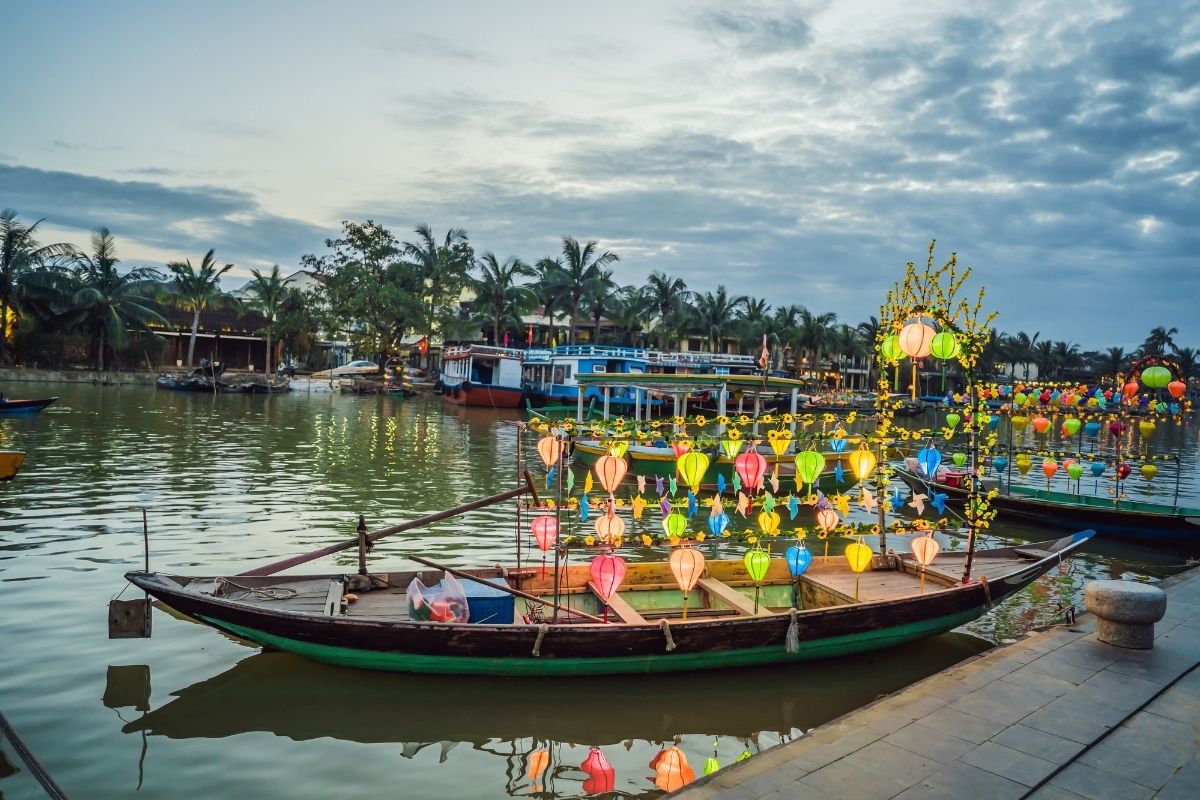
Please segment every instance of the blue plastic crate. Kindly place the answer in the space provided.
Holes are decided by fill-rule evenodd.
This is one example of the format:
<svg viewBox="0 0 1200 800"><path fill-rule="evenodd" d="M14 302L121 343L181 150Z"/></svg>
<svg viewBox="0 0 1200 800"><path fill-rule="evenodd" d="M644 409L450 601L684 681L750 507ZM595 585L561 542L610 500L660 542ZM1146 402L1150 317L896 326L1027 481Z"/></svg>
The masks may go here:
<svg viewBox="0 0 1200 800"><path fill-rule="evenodd" d="M510 624L514 623L515 603L514 595L485 585L469 579L464 578L459 580L467 599L469 614L469 622L475 624ZM504 580L500 577L487 579L498 584Z"/></svg>

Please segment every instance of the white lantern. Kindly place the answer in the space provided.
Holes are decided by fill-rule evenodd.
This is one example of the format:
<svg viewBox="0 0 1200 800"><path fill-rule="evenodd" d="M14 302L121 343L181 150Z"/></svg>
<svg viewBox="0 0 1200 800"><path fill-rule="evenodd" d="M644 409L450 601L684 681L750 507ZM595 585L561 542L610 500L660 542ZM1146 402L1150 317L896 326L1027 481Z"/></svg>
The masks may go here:
<svg viewBox="0 0 1200 800"><path fill-rule="evenodd" d="M932 342L936 332L932 327L919 318L905 325L899 333L899 346L903 353L911 358L924 358L929 356L931 352Z"/></svg>

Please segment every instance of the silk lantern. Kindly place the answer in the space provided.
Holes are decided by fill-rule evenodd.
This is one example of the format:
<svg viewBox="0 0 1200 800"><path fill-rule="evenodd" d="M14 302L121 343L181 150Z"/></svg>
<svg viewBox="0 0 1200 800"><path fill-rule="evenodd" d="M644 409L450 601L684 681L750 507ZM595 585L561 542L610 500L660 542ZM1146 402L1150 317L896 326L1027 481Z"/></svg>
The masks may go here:
<svg viewBox="0 0 1200 800"><path fill-rule="evenodd" d="M688 763L685 755L676 745L666 750L660 752L650 763L650 768L655 771L655 787L668 792L675 791L695 781L695 773Z"/></svg>
<svg viewBox="0 0 1200 800"><path fill-rule="evenodd" d="M1077 462L1074 462L1067 466L1067 472L1070 478L1075 480L1079 480L1083 474L1084 468L1082 464Z"/></svg>
<svg viewBox="0 0 1200 800"><path fill-rule="evenodd" d="M540 792L542 788L537 782L541 775L546 769L549 763L550 757L548 752L543 749L538 749L531 753L529 757L528 775L533 783L533 789Z"/></svg>
<svg viewBox="0 0 1200 800"><path fill-rule="evenodd" d="M721 536L728 527L730 520L727 514L723 513L711 514L708 520L708 526L711 533L715 536Z"/></svg>
<svg viewBox="0 0 1200 800"><path fill-rule="evenodd" d="M612 441L609 447L609 454L619 459L623 458L628 450L629 444L628 440L621 439Z"/></svg>
<svg viewBox="0 0 1200 800"><path fill-rule="evenodd" d="M545 515L535 517L531 523L531 530L538 547L543 551L541 577L545 578L546 553L555 545L559 529L558 520L552 516Z"/></svg>
<svg viewBox="0 0 1200 800"><path fill-rule="evenodd" d="M819 527L827 533L831 532L836 528L840 521L840 519L835 511L830 508L826 508L819 511L816 516L816 520Z"/></svg>
<svg viewBox="0 0 1200 800"><path fill-rule="evenodd" d="M765 458L753 448L741 454L735 459L735 469L744 486L751 490L756 490L761 488L767 465Z"/></svg>
<svg viewBox="0 0 1200 800"><path fill-rule="evenodd" d="M795 459L796 469L796 476L801 482L814 485L824 469L826 464L824 456L819 452L813 449L809 449L796 455Z"/></svg>
<svg viewBox="0 0 1200 800"><path fill-rule="evenodd" d="M1015 460L1015 465L1022 476L1026 475L1032 467L1032 459L1026 454L1019 454Z"/></svg>
<svg viewBox="0 0 1200 800"><path fill-rule="evenodd" d="M1147 438L1153 435L1156 430L1156 426L1154 422L1149 420L1143 420L1138 422L1138 428L1140 433L1143 438Z"/></svg>
<svg viewBox="0 0 1200 800"><path fill-rule="evenodd" d="M757 545L745 553L743 560L747 572L755 583L754 615L758 613L760 594L760 586L770 567L770 555Z"/></svg>
<svg viewBox="0 0 1200 800"><path fill-rule="evenodd" d="M1053 458L1045 458L1042 463L1042 469L1048 480L1052 478L1058 470L1058 464Z"/></svg>
<svg viewBox="0 0 1200 800"><path fill-rule="evenodd" d="M793 590L793 607L803 608L803 598L799 589L799 579L809 567L812 561L813 555L801 541L797 540L796 544L788 548L785 552L785 560L794 583Z"/></svg>
<svg viewBox="0 0 1200 800"><path fill-rule="evenodd" d="M609 512L599 516L593 524L601 543L619 545L626 529L626 522L610 508Z"/></svg>
<svg viewBox="0 0 1200 800"><path fill-rule="evenodd" d="M783 456L791 445L791 441L790 431L773 431L774 435L773 439L769 434L768 443L775 456Z"/></svg>
<svg viewBox="0 0 1200 800"><path fill-rule="evenodd" d="M873 553L870 547L859 542L854 542L846 547L845 554L850 567L856 574L855 589L855 603L859 598L859 581L861 574L872 563Z"/></svg>
<svg viewBox="0 0 1200 800"><path fill-rule="evenodd" d="M1110 435L1116 437L1121 435L1126 429L1125 423L1119 420L1115 420L1109 423L1109 429Z"/></svg>
<svg viewBox="0 0 1200 800"><path fill-rule="evenodd" d="M848 458L851 468L860 482L865 481L875 468L877 461L875 454L863 445L857 450L850 454ZM824 458L815 451L807 451L813 453L819 457L821 462L815 473L819 475L824 466Z"/></svg>
<svg viewBox="0 0 1200 800"><path fill-rule="evenodd" d="M778 512L763 510L757 516L757 521L761 531L768 535L776 533L778 531L781 518Z"/></svg>
<svg viewBox="0 0 1200 800"><path fill-rule="evenodd" d="M993 467L997 473L1003 472L1008 467L1008 459L1002 456L998 456L993 459Z"/></svg>
<svg viewBox="0 0 1200 800"><path fill-rule="evenodd" d="M692 445L691 440L683 439L672 442L671 446L677 458L678 458L690 451Z"/></svg>
<svg viewBox="0 0 1200 800"><path fill-rule="evenodd" d="M1117 475L1120 480L1125 480L1129 475L1131 471L1130 465L1126 464L1120 464L1117 469Z"/></svg>
<svg viewBox="0 0 1200 800"><path fill-rule="evenodd" d="M905 325L899 333L899 345L902 352L910 358L923 358L930 355L932 343L935 333L934 329L919 318Z"/></svg>
<svg viewBox="0 0 1200 800"><path fill-rule="evenodd" d="M897 335L893 334L884 338L881 347L881 352L885 360L889 362L898 362L903 356L903 352L900 347L899 338Z"/></svg>
<svg viewBox="0 0 1200 800"><path fill-rule="evenodd" d="M1011 418L1012 427L1018 432L1024 431L1029 421L1028 417L1017 415Z"/></svg>
<svg viewBox="0 0 1200 800"><path fill-rule="evenodd" d="M1032 419L1032 424L1037 434L1044 434L1051 424L1049 419L1041 416Z"/></svg>
<svg viewBox="0 0 1200 800"><path fill-rule="evenodd" d="M693 493L698 493L702 480L708 469L710 462L709 456L699 451L693 451L680 456L677 461L677 469L684 481L691 489Z"/></svg>
<svg viewBox="0 0 1200 800"><path fill-rule="evenodd" d="M727 458L732 460L736 457L742 446L742 441L735 439L723 439L720 443L721 448Z"/></svg>
<svg viewBox="0 0 1200 800"><path fill-rule="evenodd" d="M1166 367L1156 365L1148 368L1142 371L1140 377L1142 383L1151 388L1157 389L1166 388L1172 379L1171 373Z"/></svg>
<svg viewBox="0 0 1200 800"><path fill-rule="evenodd" d="M608 622L608 602L617 591L624 579L627 569L626 561L619 556L609 553L595 557L590 563L589 570L590 583L594 586L597 595L605 602L604 615L604 621Z"/></svg>
<svg viewBox="0 0 1200 800"><path fill-rule="evenodd" d="M1124 384L1122 388L1122 395L1128 400L1134 397L1137 393L1139 388L1137 383L1131 379L1131 380Z"/></svg>
<svg viewBox="0 0 1200 800"><path fill-rule="evenodd" d="M622 458L616 457L610 454L606 454L599 457L593 466L593 470L602 487L611 497L628 472L628 463Z"/></svg>
<svg viewBox="0 0 1200 800"><path fill-rule="evenodd" d="M951 412L946 415L946 424L948 428L955 429L961 420L960 415L954 412Z"/></svg>
<svg viewBox="0 0 1200 800"><path fill-rule="evenodd" d="M537 449L539 454L548 469L558 463L564 448L564 442L556 437L547 435L540 438L537 445Z"/></svg>
<svg viewBox="0 0 1200 800"><path fill-rule="evenodd" d="M1092 462L1089 466L1090 471L1094 477L1100 477L1106 470L1106 465L1101 462Z"/></svg>
<svg viewBox="0 0 1200 800"><path fill-rule="evenodd" d="M687 521L685 516L676 512L671 512L662 519L662 527L669 537L681 538L686 531Z"/></svg>
<svg viewBox="0 0 1200 800"><path fill-rule="evenodd" d="M582 787L585 793L592 794L605 794L613 792L615 788L615 770L599 747L592 746L584 761L580 766L581 771L588 775L588 779L583 782Z"/></svg>
<svg viewBox="0 0 1200 800"><path fill-rule="evenodd" d="M959 355L961 349L957 337L951 331L943 331L936 334L932 339L930 346L930 352L934 357L944 361L955 358Z"/></svg>
<svg viewBox="0 0 1200 800"><path fill-rule="evenodd" d="M705 558L701 552L686 546L682 546L673 551L669 559L669 568L683 595L683 607L682 618L686 620L688 596L704 572L705 564Z"/></svg>
<svg viewBox="0 0 1200 800"><path fill-rule="evenodd" d="M931 564L940 550L940 544L928 533L914 539L911 546L915 559L922 568L920 575L920 590L923 594L925 575L924 568Z"/></svg>
<svg viewBox="0 0 1200 800"><path fill-rule="evenodd" d="M1167 386L1168 391L1172 398L1177 400L1181 398L1186 391L1187 385L1183 381L1175 380L1170 382Z"/></svg>
<svg viewBox="0 0 1200 800"><path fill-rule="evenodd" d="M1154 479L1157 474L1158 470L1157 466L1150 463L1142 465L1140 469L1141 473L1145 479L1149 481Z"/></svg>
<svg viewBox="0 0 1200 800"><path fill-rule="evenodd" d="M927 478L935 479L939 468L942 462L942 458L940 452L931 444L917 452L917 459L918 464Z"/></svg>
<svg viewBox="0 0 1200 800"><path fill-rule="evenodd" d="M1080 420L1072 417L1065 420L1062 424L1062 429L1065 436L1073 436L1078 433L1082 425Z"/></svg>

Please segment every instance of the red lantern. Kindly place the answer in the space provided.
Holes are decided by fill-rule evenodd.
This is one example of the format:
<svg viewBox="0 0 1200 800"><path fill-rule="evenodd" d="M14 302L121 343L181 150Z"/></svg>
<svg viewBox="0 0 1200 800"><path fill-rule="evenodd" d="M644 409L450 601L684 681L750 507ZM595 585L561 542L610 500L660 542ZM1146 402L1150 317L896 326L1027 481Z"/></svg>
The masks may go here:
<svg viewBox="0 0 1200 800"><path fill-rule="evenodd" d="M1124 423L1118 420L1110 421L1109 430L1111 435L1115 437L1120 435L1125 431L1126 427Z"/></svg>
<svg viewBox="0 0 1200 800"><path fill-rule="evenodd" d="M596 460L593 470L601 485L610 496L614 494L615 490L627 473L628 466L625 460L606 453Z"/></svg>
<svg viewBox="0 0 1200 800"><path fill-rule="evenodd" d="M756 490L761 488L767 465L765 458L757 452L756 448L752 447L745 452L738 455L735 461L735 469L743 485L750 490Z"/></svg>
<svg viewBox="0 0 1200 800"><path fill-rule="evenodd" d="M1133 397L1138 393L1139 386L1137 382L1133 380L1130 380L1124 385L1122 391L1123 395L1127 400Z"/></svg>
<svg viewBox="0 0 1200 800"><path fill-rule="evenodd" d="M615 787L615 770L599 748L592 746L580 769L590 777L583 782L583 790L590 794L600 794L613 792Z"/></svg>
<svg viewBox="0 0 1200 800"><path fill-rule="evenodd" d="M596 592L605 603L604 619L607 623L608 609L608 602L623 581L627 569L625 559L610 553L596 557L591 561L589 570L590 580Z"/></svg>
<svg viewBox="0 0 1200 800"><path fill-rule="evenodd" d="M1175 380L1168 384L1167 388L1172 398L1177 400L1181 398L1186 391L1187 386L1183 381Z"/></svg>
<svg viewBox="0 0 1200 800"><path fill-rule="evenodd" d="M557 519L553 516L543 515L534 518L531 524L531 530L538 547L543 551L542 570L542 577L545 577L546 554L556 543L559 527Z"/></svg>
<svg viewBox="0 0 1200 800"><path fill-rule="evenodd" d="M1120 464L1118 467L1117 472L1119 479L1122 480L1126 479L1129 475L1131 471L1130 465L1126 464Z"/></svg>
<svg viewBox="0 0 1200 800"><path fill-rule="evenodd" d="M1052 398L1052 394L1050 390L1043 390L1039 396L1039 402L1044 405L1049 404Z"/></svg>

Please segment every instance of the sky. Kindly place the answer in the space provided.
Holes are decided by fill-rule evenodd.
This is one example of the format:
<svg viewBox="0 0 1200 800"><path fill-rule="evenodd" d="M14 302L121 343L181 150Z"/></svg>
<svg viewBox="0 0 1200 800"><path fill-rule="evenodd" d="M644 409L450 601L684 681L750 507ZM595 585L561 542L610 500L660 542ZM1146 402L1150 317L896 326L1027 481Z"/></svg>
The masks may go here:
<svg viewBox="0 0 1200 800"><path fill-rule="evenodd" d="M1076 342L1084 349L1138 345L1153 326L1178 327L1177 344L1200 347L1200 2L869 2L865 0L789 3L339 2L63 2L6 5L1 32L0 204L42 224L41 240L86 243L91 228L110 227L128 264L199 258L211 247L241 275L276 263L289 272L305 253L321 254L344 220L376 220L405 241L418 224L466 228L477 251L532 261L558 254L565 234L618 252L617 281L641 284L653 269L682 277L693 290L727 289L835 314L852 325L876 313L887 289L935 238L939 263L955 250L998 312L997 327Z"/></svg>

